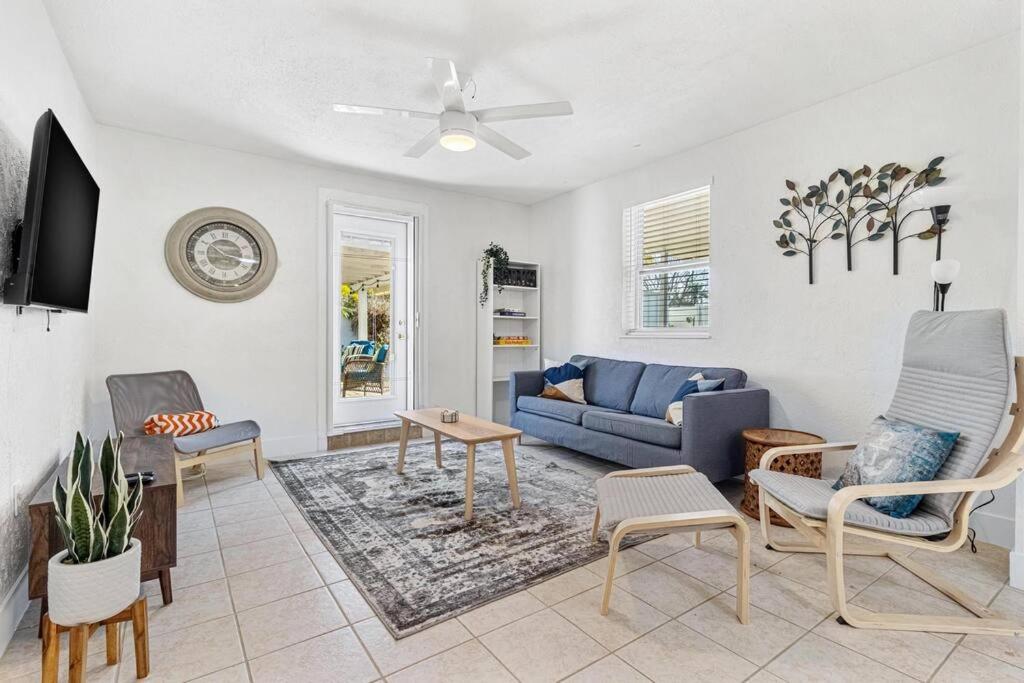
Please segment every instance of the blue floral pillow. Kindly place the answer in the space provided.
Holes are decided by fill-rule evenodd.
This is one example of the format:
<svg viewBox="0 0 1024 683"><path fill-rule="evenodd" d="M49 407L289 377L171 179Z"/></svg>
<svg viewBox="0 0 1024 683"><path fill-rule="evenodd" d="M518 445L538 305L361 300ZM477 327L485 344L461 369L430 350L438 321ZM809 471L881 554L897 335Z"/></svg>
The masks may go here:
<svg viewBox="0 0 1024 683"><path fill-rule="evenodd" d="M909 423L878 416L871 424L866 434L848 460L845 471L832 487L837 490L854 485L931 481L949 455L959 436L959 432L940 432ZM877 496L864 499L871 506L895 518L905 518L916 508L921 499L921 495Z"/></svg>

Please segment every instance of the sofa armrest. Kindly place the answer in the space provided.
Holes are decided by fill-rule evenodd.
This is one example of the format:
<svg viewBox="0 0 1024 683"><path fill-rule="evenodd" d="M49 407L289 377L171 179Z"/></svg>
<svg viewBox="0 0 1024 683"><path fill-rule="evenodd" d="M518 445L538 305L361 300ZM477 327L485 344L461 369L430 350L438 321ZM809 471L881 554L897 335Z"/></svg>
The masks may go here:
<svg viewBox="0 0 1024 683"><path fill-rule="evenodd" d="M769 391L761 387L690 394L683 399L681 444L683 463L692 465L715 482L744 473L744 444L741 434L744 429L767 427L769 416Z"/></svg>
<svg viewBox="0 0 1024 683"><path fill-rule="evenodd" d="M510 373L509 390L510 417L517 412L517 400L519 396L527 395L532 396L538 396L544 389L543 372L538 370L532 370L530 371L518 371Z"/></svg>

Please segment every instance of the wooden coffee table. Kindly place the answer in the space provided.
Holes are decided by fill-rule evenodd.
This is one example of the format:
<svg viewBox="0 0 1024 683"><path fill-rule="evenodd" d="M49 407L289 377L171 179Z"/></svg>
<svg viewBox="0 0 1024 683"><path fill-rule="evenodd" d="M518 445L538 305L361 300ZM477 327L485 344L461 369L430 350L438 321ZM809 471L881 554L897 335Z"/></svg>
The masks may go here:
<svg viewBox="0 0 1024 683"><path fill-rule="evenodd" d="M467 448L465 498L465 518L468 522L472 517L475 458L475 449L478 444L496 441L501 441L511 496L514 508L519 509L521 504L517 478L513 440L522 435L520 430L468 415L460 415L459 422L445 423L441 421L441 408L428 408L418 410L398 411L394 413L402 422L401 428L397 474L403 473L410 424L415 424L434 432L435 462L437 468L442 468L441 435L445 436L465 444Z"/></svg>

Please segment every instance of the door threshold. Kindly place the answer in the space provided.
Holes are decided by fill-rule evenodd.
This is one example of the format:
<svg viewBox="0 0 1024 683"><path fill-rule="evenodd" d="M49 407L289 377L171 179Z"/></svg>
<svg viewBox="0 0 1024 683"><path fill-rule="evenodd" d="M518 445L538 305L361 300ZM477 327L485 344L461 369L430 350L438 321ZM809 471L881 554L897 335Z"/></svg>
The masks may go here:
<svg viewBox="0 0 1024 683"><path fill-rule="evenodd" d="M327 436L333 436L373 430L384 429L401 426L401 421L396 418L390 419L347 424L335 426Z"/></svg>
<svg viewBox="0 0 1024 683"><path fill-rule="evenodd" d="M346 426L346 431L338 432L327 437L327 450L331 451L354 447L399 442L401 431L400 421L395 420L386 422L366 423ZM423 435L422 428L418 425L410 425L408 433L408 439L420 439Z"/></svg>

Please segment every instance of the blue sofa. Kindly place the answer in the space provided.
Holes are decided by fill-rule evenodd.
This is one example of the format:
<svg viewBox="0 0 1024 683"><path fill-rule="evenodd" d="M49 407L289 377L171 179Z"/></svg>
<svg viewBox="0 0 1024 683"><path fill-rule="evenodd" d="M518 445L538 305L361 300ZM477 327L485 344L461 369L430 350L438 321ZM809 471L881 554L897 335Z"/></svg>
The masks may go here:
<svg viewBox="0 0 1024 683"><path fill-rule="evenodd" d="M746 388L746 373L738 369L670 366L575 355L569 360L584 367L584 385L585 405L539 397L544 385L542 371L521 371L512 373L510 379L510 424L530 436L633 468L682 464L692 465L715 483L744 472L744 445L741 435L742 429L768 426L769 393L766 389ZM683 399L683 423L678 427L664 419L669 402L681 385L697 371L709 379L726 379L722 391L690 394Z"/></svg>

